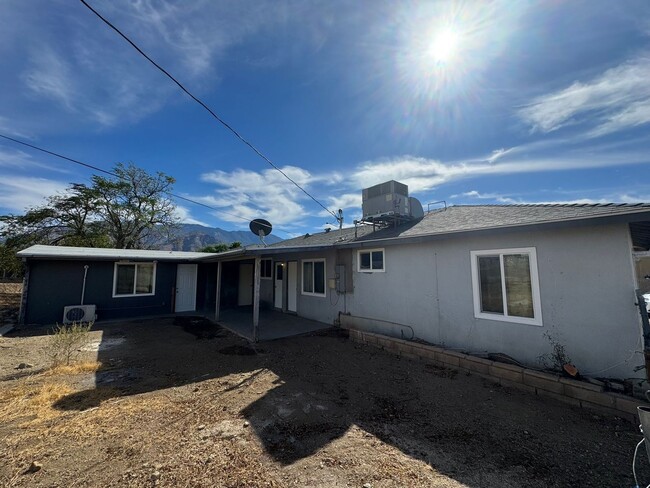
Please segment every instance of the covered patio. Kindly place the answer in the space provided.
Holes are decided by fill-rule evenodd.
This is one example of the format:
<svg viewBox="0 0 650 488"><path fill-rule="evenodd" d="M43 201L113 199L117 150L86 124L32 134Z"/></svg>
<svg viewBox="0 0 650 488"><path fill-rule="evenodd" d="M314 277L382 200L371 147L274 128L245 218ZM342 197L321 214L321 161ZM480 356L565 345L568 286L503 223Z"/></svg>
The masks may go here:
<svg viewBox="0 0 650 488"><path fill-rule="evenodd" d="M242 250L237 250L220 255L216 261L216 285L215 296L216 300L213 319L223 327L253 342L264 341L305 334L332 328L331 323L323 323L297 315L295 298L298 292L295 261L291 263L284 260L272 260L261 253L266 253L266 248L246 250L254 255L242 256ZM285 273L285 266L290 269ZM288 279L283 279L286 273Z"/></svg>
<svg viewBox="0 0 650 488"><path fill-rule="evenodd" d="M260 310L259 315L259 320L257 338L254 337L252 307L242 307L235 309L230 309L221 311L218 322L223 327L249 340L265 341L305 334L328 329L333 327L328 324L273 310Z"/></svg>

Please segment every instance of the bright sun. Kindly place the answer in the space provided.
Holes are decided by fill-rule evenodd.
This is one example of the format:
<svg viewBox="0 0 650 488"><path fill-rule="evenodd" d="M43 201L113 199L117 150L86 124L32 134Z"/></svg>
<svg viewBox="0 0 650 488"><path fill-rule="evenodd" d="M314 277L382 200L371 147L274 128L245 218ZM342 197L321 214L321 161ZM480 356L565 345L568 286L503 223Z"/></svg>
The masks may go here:
<svg viewBox="0 0 650 488"><path fill-rule="evenodd" d="M450 27L447 27L437 33L429 47L429 54L436 63L447 63L452 60L457 52L460 39L457 31Z"/></svg>

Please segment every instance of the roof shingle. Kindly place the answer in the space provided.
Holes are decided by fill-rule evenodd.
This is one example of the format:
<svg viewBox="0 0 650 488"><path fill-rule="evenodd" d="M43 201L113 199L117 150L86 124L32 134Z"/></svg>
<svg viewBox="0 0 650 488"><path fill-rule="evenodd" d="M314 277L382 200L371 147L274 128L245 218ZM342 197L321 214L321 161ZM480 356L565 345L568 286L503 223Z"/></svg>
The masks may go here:
<svg viewBox="0 0 650 488"><path fill-rule="evenodd" d="M359 226L356 230L352 228L301 236L270 245L268 248L288 248L308 246L327 246L336 244L371 241L381 239L406 238L420 236L445 234L532 225L555 223L559 222L599 218L640 213L648 213L650 218L650 203L624 204L529 204L507 205L460 205L432 211L419 220L405 223L396 227L383 228L373 232L371 226Z"/></svg>

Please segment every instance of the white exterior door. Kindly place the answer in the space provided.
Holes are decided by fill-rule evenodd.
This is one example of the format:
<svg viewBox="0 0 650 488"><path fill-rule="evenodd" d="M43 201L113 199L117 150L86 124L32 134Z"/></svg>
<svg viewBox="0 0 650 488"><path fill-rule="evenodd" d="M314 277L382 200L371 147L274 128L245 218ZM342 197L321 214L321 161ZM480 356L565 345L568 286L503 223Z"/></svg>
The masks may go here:
<svg viewBox="0 0 650 488"><path fill-rule="evenodd" d="M283 308L283 289L284 271L284 267L283 263L275 263L275 274L274 289L275 293L274 294L274 307L281 309Z"/></svg>
<svg viewBox="0 0 650 488"><path fill-rule="evenodd" d="M253 281L254 265L252 264L243 263L239 265L239 275L238 298L238 306L245 306L252 305L253 301Z"/></svg>
<svg viewBox="0 0 650 488"><path fill-rule="evenodd" d="M297 312L297 261L291 261L287 263L287 310L291 312Z"/></svg>
<svg viewBox="0 0 650 488"><path fill-rule="evenodd" d="M195 311L196 307L197 268L197 264L178 264L177 268L176 289L175 312Z"/></svg>

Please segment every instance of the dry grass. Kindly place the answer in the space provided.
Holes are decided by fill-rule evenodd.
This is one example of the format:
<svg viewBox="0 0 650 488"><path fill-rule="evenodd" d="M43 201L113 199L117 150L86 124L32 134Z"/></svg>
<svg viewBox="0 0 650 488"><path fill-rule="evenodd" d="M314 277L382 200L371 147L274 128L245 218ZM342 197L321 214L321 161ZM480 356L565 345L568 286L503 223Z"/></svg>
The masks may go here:
<svg viewBox="0 0 650 488"><path fill-rule="evenodd" d="M83 361L67 365L62 364L54 366L45 372L44 375L74 375L86 373L93 373L101 369L102 363L98 361Z"/></svg>
<svg viewBox="0 0 650 488"><path fill-rule="evenodd" d="M50 408L56 402L73 391L71 387L68 384L60 382L53 383L48 383L43 385L30 400L31 405L36 409Z"/></svg>
<svg viewBox="0 0 650 488"><path fill-rule="evenodd" d="M50 419L61 414L61 409L57 407L57 403L72 395L75 391L67 382L60 380L50 380L49 377L54 376L72 375L96 372L101 367L101 363L96 361L87 361L70 365L59 365L39 375L26 378L10 387L0 387L0 418L7 421L29 418L31 422ZM93 390L80 398L84 403L97 404L106 399L115 396L116 392L112 389L109 391Z"/></svg>
<svg viewBox="0 0 650 488"><path fill-rule="evenodd" d="M53 406L57 402L74 391L66 382L55 382L37 383L29 381L25 381L14 387L0 391L0 417L5 421L13 421L24 418L30 418L32 422L51 418L59 415L61 413Z"/></svg>

